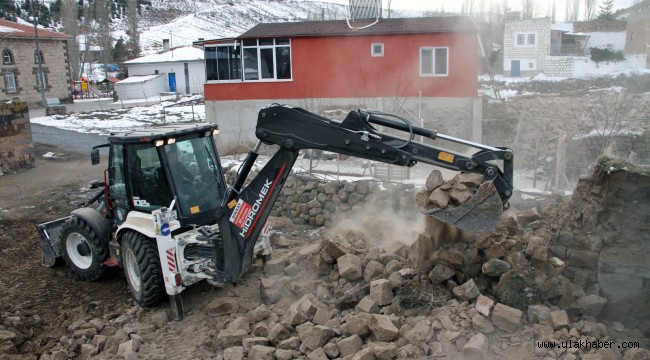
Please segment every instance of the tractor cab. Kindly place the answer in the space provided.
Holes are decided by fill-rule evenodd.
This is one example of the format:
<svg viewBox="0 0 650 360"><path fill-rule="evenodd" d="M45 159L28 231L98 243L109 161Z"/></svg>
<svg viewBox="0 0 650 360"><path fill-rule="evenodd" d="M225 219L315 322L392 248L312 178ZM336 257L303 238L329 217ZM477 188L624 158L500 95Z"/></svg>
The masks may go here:
<svg viewBox="0 0 650 360"><path fill-rule="evenodd" d="M216 124L200 125L175 124L123 134L109 136L109 157L109 162L106 177L110 202L107 207L118 225L126 220L126 215L131 211L150 213L155 210L169 206L175 197L178 218L183 227L191 225L203 225L216 221L216 209L222 204L226 187L213 136L219 131ZM93 154L92 159L98 159L97 154ZM99 151L96 147L93 152Z"/></svg>

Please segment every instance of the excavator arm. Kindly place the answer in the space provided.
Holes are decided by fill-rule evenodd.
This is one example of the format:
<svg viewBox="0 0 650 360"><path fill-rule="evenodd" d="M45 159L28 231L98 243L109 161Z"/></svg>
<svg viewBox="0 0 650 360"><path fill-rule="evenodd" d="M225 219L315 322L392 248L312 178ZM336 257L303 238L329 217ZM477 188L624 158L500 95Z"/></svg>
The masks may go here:
<svg viewBox="0 0 650 360"><path fill-rule="evenodd" d="M426 215L432 216L466 231L479 232L490 230L497 225L512 193L513 185L513 151L507 148L492 147L440 134L435 131L411 125L405 120L398 121L387 118L386 114L360 110L350 112L342 122L329 119L300 108L284 105L272 105L259 111L255 136L264 144L279 145L279 149L258 174L247 186L243 186L258 155L260 143L249 153L240 170L236 181L226 194L220 225L222 230L220 244L215 244L217 263L222 265L218 271L229 281L234 281L250 268L254 243L263 227L301 149L318 149L401 166L412 166L419 162L425 163L452 170L481 174L484 180L472 198L462 205L453 209L439 209L424 211ZM478 150L471 157L449 150L412 141L416 135L432 139L458 143ZM406 139L382 132L374 124L409 133Z"/></svg>

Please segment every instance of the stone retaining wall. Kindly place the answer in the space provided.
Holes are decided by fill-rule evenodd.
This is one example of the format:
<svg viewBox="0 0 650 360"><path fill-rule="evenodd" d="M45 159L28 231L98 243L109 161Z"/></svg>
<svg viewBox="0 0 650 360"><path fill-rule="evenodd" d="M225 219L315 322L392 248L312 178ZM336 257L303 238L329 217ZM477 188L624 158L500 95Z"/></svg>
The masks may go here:
<svg viewBox="0 0 650 360"><path fill-rule="evenodd" d="M29 167L33 166L35 160L28 108L26 102L17 102L19 103L3 104L0 105L0 175L8 171Z"/></svg>
<svg viewBox="0 0 650 360"><path fill-rule="evenodd" d="M570 77L573 75L574 57L568 57L548 56L546 58L546 62L544 70L544 73L549 76Z"/></svg>
<svg viewBox="0 0 650 360"><path fill-rule="evenodd" d="M417 213L417 206L415 200L415 188L412 184L389 183L380 183L369 180L362 180L353 182L330 180L332 181L316 180L306 175L290 175L273 208L270 216L281 216L289 218L296 224L301 225L324 226L335 220L339 214L362 209L366 206L368 211L381 211L389 208L402 215ZM234 183L235 171L228 171L225 177L229 183Z"/></svg>

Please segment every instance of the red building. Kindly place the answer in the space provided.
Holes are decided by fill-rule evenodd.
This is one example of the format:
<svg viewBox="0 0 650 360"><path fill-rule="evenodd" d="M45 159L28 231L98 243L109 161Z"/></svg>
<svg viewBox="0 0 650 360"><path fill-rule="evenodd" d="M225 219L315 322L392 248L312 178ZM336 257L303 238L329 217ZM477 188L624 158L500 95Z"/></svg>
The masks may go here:
<svg viewBox="0 0 650 360"><path fill-rule="evenodd" d="M218 122L227 135L229 126L236 126L243 131L253 128L257 112L263 105L272 102L292 103L299 106L317 103L321 107L339 108L353 106L377 107L377 98L405 101L409 99L418 99L432 107L435 99L474 99L477 95L477 84L479 53L476 27L469 17L448 16L431 18L381 19L376 25L360 30L352 30L345 21L319 21L259 24L237 38L201 41L205 51L206 71L205 95L207 120Z"/></svg>

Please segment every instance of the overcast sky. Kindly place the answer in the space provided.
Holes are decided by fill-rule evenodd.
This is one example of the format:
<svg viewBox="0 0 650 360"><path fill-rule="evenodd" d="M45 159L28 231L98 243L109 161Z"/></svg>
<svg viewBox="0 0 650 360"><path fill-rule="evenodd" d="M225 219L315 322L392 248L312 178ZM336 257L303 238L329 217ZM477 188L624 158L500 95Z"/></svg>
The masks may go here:
<svg viewBox="0 0 650 360"><path fill-rule="evenodd" d="M424 11L428 10L437 11L443 9L447 12L459 12L465 0L382 0L385 9L390 1L391 9L414 10L420 10ZM567 0L539 0L535 0L535 16L540 17L546 16L554 1L556 6L556 17L561 21L565 12L566 4ZM484 0L488 9L494 7L502 7L504 3L513 10L521 10L522 0ZM625 8L631 6L635 0L614 0L615 9ZM347 0L320 0L322 1L345 4ZM604 2L604 0L596 0L597 10ZM582 15L584 7L582 6L583 0L580 0L581 5L580 14ZM482 0L473 0L477 7Z"/></svg>

